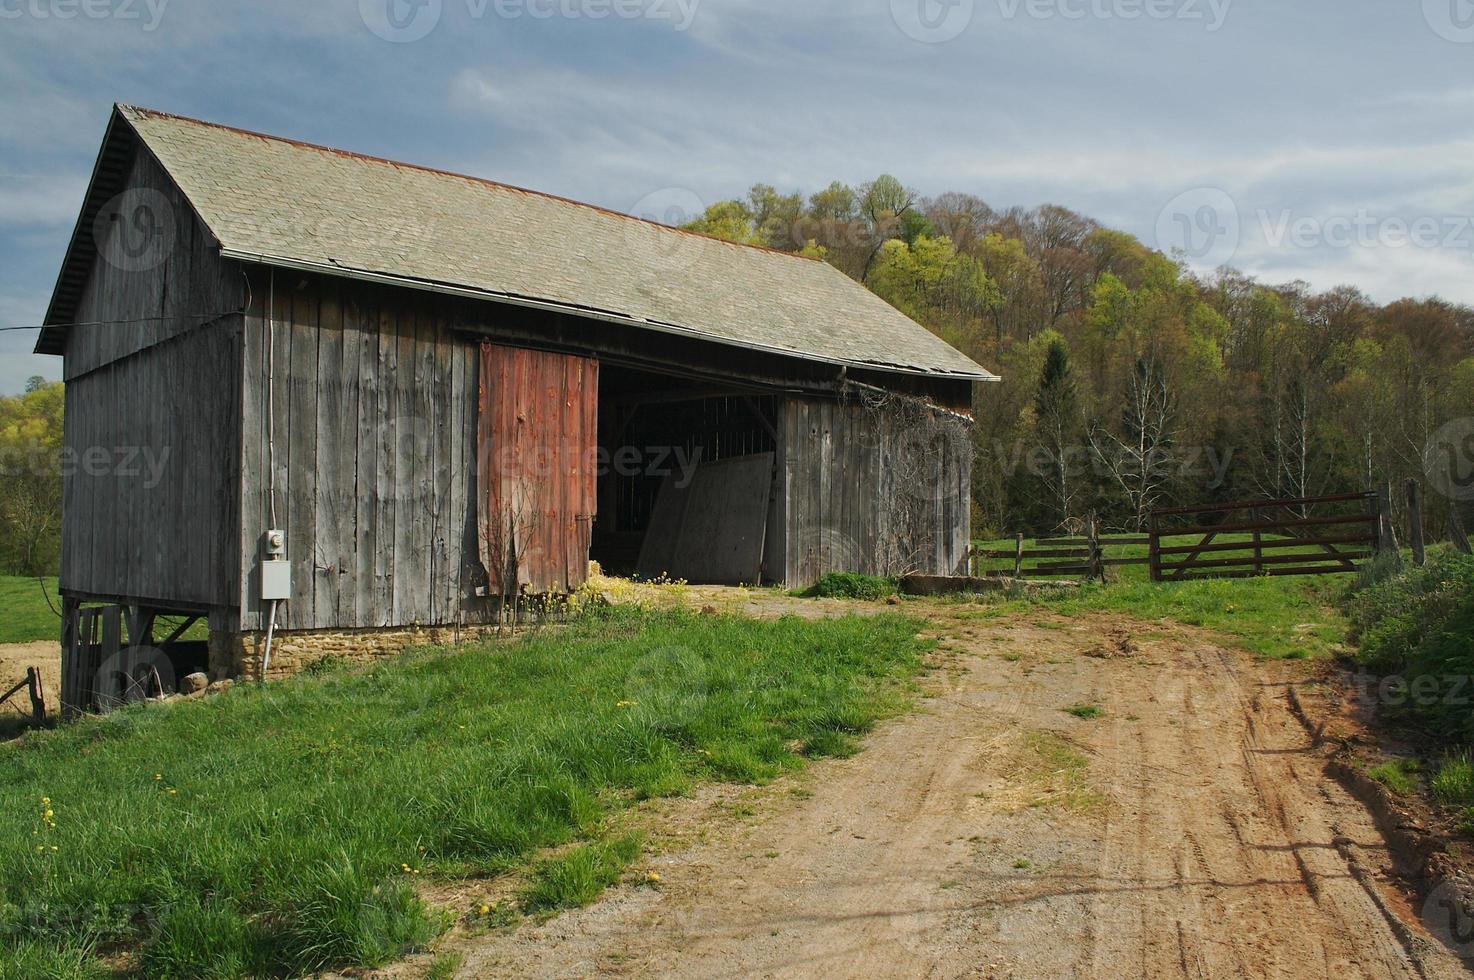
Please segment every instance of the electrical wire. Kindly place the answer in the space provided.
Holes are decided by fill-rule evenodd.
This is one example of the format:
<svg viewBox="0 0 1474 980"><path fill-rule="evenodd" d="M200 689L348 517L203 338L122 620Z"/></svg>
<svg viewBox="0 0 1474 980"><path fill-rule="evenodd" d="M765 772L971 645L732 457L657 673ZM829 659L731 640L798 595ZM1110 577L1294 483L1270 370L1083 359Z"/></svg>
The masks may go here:
<svg viewBox="0 0 1474 980"><path fill-rule="evenodd" d="M10 326L0 327L0 332L43 330L53 328L67 328L87 326L105 326L177 320L196 319L213 320L246 312L242 310L231 310L219 313L175 314L123 319L96 321L83 321L64 323L55 323L27 326Z"/></svg>
<svg viewBox="0 0 1474 980"><path fill-rule="evenodd" d="M267 383L266 394L268 478L268 515L269 529L277 529L276 494L274 383L274 266L269 273L268 307L266 311L267 331ZM261 668L261 681L265 682L267 678L279 604L279 600L273 599L270 605Z"/></svg>
<svg viewBox="0 0 1474 980"><path fill-rule="evenodd" d="M38 575L37 581L49 608L58 619L62 619L62 614L51 601L51 597L47 591L44 578Z"/></svg>

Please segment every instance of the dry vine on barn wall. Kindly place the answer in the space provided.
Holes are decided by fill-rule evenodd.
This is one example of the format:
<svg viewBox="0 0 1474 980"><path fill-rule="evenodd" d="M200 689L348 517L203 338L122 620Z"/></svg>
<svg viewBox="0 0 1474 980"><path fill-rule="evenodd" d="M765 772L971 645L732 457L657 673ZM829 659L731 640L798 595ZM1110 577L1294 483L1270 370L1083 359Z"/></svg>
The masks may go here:
<svg viewBox="0 0 1474 980"><path fill-rule="evenodd" d="M939 536L948 534L958 515L948 518L944 512L953 482L970 483L974 422L964 416L941 409L919 398L848 382L840 394L843 401L858 404L865 420L862 429L873 440L880 471L866 476L878 480L880 507L874 563L876 573L889 577L920 572L953 571L935 568L935 558L944 548Z"/></svg>

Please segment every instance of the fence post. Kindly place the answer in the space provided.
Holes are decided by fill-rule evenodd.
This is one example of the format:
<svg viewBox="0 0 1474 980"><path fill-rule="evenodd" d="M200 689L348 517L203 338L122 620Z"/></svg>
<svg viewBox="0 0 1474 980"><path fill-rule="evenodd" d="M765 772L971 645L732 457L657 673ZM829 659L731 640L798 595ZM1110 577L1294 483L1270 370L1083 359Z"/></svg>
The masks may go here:
<svg viewBox="0 0 1474 980"><path fill-rule="evenodd" d="M1014 577L1017 578L1021 577L1024 551L1024 536L1022 532L1016 532L1015 543L1014 572Z"/></svg>
<svg viewBox="0 0 1474 980"><path fill-rule="evenodd" d="M1101 561L1101 547L1099 537L1099 526L1095 514L1091 513L1087 520L1087 535L1089 554L1089 569L1087 575L1087 582L1098 578L1104 583L1104 567Z"/></svg>
<svg viewBox="0 0 1474 980"><path fill-rule="evenodd" d="M1414 565L1421 568L1425 563L1425 541L1421 514L1422 500L1421 486L1416 479L1409 479L1406 486L1410 537L1410 544L1412 551Z"/></svg>
<svg viewBox="0 0 1474 980"><path fill-rule="evenodd" d="M1252 533L1253 550L1254 558L1254 571L1255 575L1264 575L1262 540L1262 532L1257 527Z"/></svg>
<svg viewBox="0 0 1474 980"><path fill-rule="evenodd" d="M40 669L35 667L28 668L27 676L29 687L29 694L32 706L33 723L36 728L44 727L46 720L46 709Z"/></svg>
<svg viewBox="0 0 1474 980"><path fill-rule="evenodd" d="M1458 511L1457 501L1451 499L1449 519L1451 540L1455 549L1464 554L1471 554L1471 545L1462 525Z"/></svg>
<svg viewBox="0 0 1474 980"><path fill-rule="evenodd" d="M1392 515L1392 493L1390 481L1383 481L1377 492L1378 532L1378 551L1397 554L1400 550Z"/></svg>
<svg viewBox="0 0 1474 980"><path fill-rule="evenodd" d="M1149 523L1149 551L1148 562L1151 581L1161 582L1160 555L1159 551L1160 545L1160 535L1157 515L1154 511L1150 516Z"/></svg>

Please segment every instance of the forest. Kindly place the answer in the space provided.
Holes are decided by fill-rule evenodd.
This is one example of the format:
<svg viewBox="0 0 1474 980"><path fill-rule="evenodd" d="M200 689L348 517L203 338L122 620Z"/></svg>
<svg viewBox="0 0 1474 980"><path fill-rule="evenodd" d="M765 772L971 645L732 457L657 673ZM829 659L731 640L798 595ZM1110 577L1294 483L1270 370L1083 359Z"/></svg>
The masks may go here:
<svg viewBox="0 0 1474 980"><path fill-rule="evenodd" d="M827 260L1003 378L1002 383L980 385L975 398L974 536L1075 530L1093 512L1106 528L1139 529L1155 507L1358 491L1422 477L1429 440L1446 424L1474 416L1474 310L1433 297L1405 298L1381 306L1350 284L1319 292L1303 282L1268 284L1228 267L1197 277L1183 262L1061 206L996 210L975 195L953 192L925 199L888 174L856 187L837 182L807 197L756 184L743 199L718 202L686 227L715 236ZM1434 537L1445 532L1450 500L1429 491L1423 521Z"/></svg>

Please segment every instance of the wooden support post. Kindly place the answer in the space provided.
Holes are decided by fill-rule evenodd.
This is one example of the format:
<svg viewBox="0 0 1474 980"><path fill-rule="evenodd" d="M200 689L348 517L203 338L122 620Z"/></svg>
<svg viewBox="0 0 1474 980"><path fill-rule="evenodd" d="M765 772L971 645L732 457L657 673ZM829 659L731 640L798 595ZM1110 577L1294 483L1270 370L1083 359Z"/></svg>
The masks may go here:
<svg viewBox="0 0 1474 980"><path fill-rule="evenodd" d="M1457 501L1451 501L1449 519L1451 540L1454 548L1464 554L1471 554L1471 545L1462 525L1458 510Z"/></svg>
<svg viewBox="0 0 1474 980"><path fill-rule="evenodd" d="M1092 581L1098 577L1104 583L1104 567L1101 563L1101 554L1098 527L1095 515L1093 513L1088 516L1086 526L1086 535L1089 554L1087 576L1087 581Z"/></svg>
<svg viewBox="0 0 1474 980"><path fill-rule="evenodd" d="M1265 571L1265 536L1258 528L1254 528L1254 575L1263 575ZM1248 513L1248 522L1255 526L1259 521L1259 508L1253 506Z"/></svg>
<svg viewBox="0 0 1474 980"><path fill-rule="evenodd" d="M1015 578L1021 577L1024 552L1024 536L1022 532L1016 532L1015 543L1014 574Z"/></svg>
<svg viewBox="0 0 1474 980"><path fill-rule="evenodd" d="M1421 487L1417 479L1409 479L1406 486L1410 539L1414 566L1422 567L1426 561L1425 545L1421 511L1422 505Z"/></svg>
<svg viewBox="0 0 1474 980"><path fill-rule="evenodd" d="M43 728L46 722L46 708L40 668L32 667L28 669L29 694L32 706L33 725L37 728Z"/></svg>
<svg viewBox="0 0 1474 980"><path fill-rule="evenodd" d="M1149 518L1149 550L1148 561L1151 581L1158 582L1162 580L1160 564L1160 537L1158 517L1154 511Z"/></svg>
<svg viewBox="0 0 1474 980"><path fill-rule="evenodd" d="M1398 554L1400 549L1393 520L1391 482L1387 481L1382 484L1377 492L1378 534L1378 552Z"/></svg>

